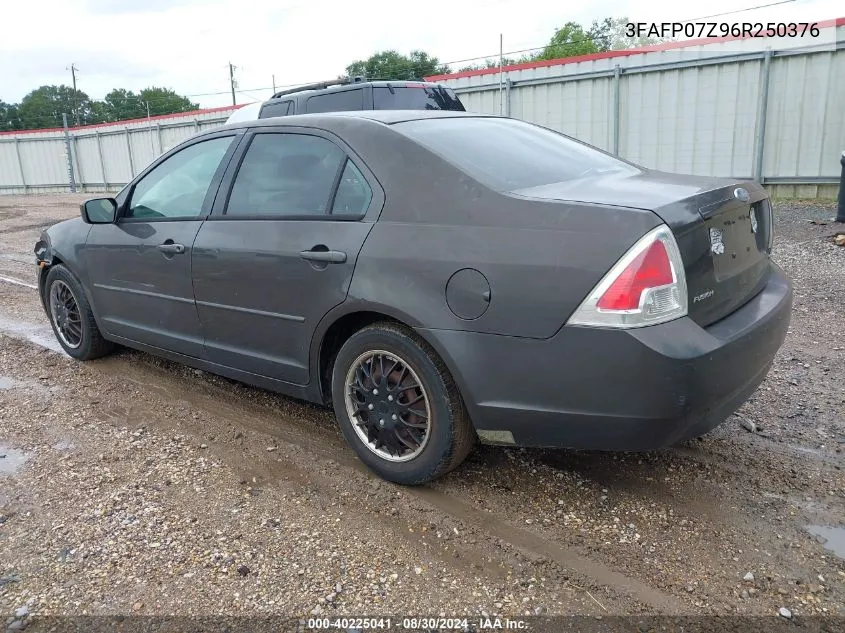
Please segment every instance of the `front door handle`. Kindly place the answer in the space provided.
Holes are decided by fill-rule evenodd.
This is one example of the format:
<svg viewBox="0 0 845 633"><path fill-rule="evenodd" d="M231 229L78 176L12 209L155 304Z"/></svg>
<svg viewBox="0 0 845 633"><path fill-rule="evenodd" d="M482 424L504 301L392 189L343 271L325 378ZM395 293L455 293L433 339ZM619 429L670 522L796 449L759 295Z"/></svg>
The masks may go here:
<svg viewBox="0 0 845 633"><path fill-rule="evenodd" d="M324 250L313 250L301 251L300 256L304 259L310 261L326 263L345 263L347 260L347 255L344 251Z"/></svg>
<svg viewBox="0 0 845 633"><path fill-rule="evenodd" d="M185 246L181 244L177 243L173 243L172 241L168 241L156 247L158 250L165 254L171 255L178 254L183 254L185 251Z"/></svg>

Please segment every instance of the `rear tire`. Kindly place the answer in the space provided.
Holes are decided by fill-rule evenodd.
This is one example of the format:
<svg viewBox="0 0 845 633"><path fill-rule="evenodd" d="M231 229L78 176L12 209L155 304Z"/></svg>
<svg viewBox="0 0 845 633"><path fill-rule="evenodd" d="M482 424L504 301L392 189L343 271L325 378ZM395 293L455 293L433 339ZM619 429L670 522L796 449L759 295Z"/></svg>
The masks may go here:
<svg viewBox="0 0 845 633"><path fill-rule="evenodd" d="M78 279L63 264L56 264L49 269L44 288L44 302L48 318L58 341L67 354L78 360L87 361L106 355L112 350L113 344L104 339L97 325L88 300Z"/></svg>
<svg viewBox="0 0 845 633"><path fill-rule="evenodd" d="M388 321L371 325L353 334L342 346L334 362L332 373L332 397L335 413L345 438L365 464L382 478L403 485L422 484L448 472L458 466L470 452L475 440L475 433L458 389L443 362L425 341L405 327Z"/></svg>

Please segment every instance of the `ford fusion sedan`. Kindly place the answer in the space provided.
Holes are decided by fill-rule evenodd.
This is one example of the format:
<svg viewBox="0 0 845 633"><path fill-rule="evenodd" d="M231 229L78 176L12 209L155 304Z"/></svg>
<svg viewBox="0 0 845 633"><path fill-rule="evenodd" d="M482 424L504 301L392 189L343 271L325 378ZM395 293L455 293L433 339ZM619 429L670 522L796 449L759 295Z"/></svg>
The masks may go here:
<svg viewBox="0 0 845 633"><path fill-rule="evenodd" d="M36 244L41 299L60 344L74 359L90 360L121 344L297 398L333 406L342 433L363 462L382 477L403 484L423 483L458 466L477 440L493 444L611 450L650 450L702 435L720 423L751 395L766 375L789 326L792 284L770 257L773 229L771 205L763 188L752 182L674 175L641 168L555 132L517 120L440 111L363 111L290 116L238 123L194 136L158 159L113 198L92 199L81 206L81 217L49 227Z"/></svg>

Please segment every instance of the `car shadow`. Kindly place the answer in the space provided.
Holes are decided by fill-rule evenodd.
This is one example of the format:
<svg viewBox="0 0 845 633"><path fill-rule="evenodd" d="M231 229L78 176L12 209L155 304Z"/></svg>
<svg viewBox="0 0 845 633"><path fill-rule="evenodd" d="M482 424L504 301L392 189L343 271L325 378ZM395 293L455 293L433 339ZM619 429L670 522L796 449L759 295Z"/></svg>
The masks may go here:
<svg viewBox="0 0 845 633"><path fill-rule="evenodd" d="M537 449L478 446L463 465L443 480L442 486L469 489L483 486L520 499L526 504L546 503L551 496L562 508L591 506L597 511L609 510L621 502L654 505L673 510L676 515L707 519L717 524L747 522L733 514L744 515L739 505L730 503L725 496L726 477L733 478L735 473L720 470L718 463L722 458L708 450L708 440L697 439L670 448L641 453L582 451L567 449Z"/></svg>

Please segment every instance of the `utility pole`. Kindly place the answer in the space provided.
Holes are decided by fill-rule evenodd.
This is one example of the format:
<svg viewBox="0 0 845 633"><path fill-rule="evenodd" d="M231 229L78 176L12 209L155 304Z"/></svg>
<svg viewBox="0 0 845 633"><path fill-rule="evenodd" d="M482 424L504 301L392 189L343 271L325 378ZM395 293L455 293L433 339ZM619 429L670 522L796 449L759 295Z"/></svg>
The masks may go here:
<svg viewBox="0 0 845 633"><path fill-rule="evenodd" d="M155 148L153 138L153 131L151 123L150 105L149 101L145 101L147 115L148 125L148 132L150 141L151 153L153 160L156 156Z"/></svg>
<svg viewBox="0 0 845 633"><path fill-rule="evenodd" d="M79 109L77 105L77 93L76 72L79 70L76 68L74 63L71 63L70 69L72 76L72 82L73 92L72 96L73 110L75 114L76 122L77 126L81 126L80 118Z"/></svg>
<svg viewBox="0 0 845 633"><path fill-rule="evenodd" d="M277 93L276 92L276 85L275 80L275 76L273 73L272 78L273 94Z"/></svg>
<svg viewBox="0 0 845 633"><path fill-rule="evenodd" d="M843 151L841 155L840 162L842 166L841 177L838 198L838 210L834 221L841 223L845 223L845 151Z"/></svg>
<svg viewBox="0 0 845 633"><path fill-rule="evenodd" d="M503 88L503 34L500 33L500 44L499 67L499 102L500 116L504 115Z"/></svg>
<svg viewBox="0 0 845 633"><path fill-rule="evenodd" d="M237 68L229 61L229 71L230 83L232 99L232 105L236 105L235 87L236 83L234 79L234 70Z"/></svg>
<svg viewBox="0 0 845 633"><path fill-rule="evenodd" d="M64 131L64 137L68 174L70 190L73 194L77 191L73 165L73 156L71 140L68 127L67 114L62 112L63 129Z"/></svg>

